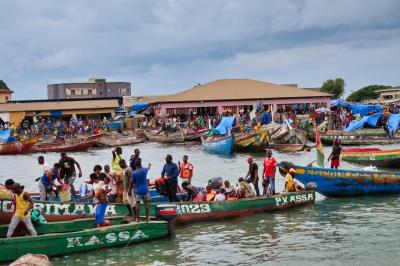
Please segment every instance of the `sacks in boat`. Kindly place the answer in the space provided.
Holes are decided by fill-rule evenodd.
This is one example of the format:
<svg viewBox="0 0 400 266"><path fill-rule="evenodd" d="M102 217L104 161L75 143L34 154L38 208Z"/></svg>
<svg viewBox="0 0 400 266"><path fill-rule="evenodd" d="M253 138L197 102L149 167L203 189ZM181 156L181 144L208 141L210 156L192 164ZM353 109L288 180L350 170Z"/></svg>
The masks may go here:
<svg viewBox="0 0 400 266"><path fill-rule="evenodd" d="M26 265L33 266L50 266L54 265L49 261L49 259L46 255L38 254L31 254L29 253L19 258L11 264L9 265L12 266L23 266L21 265L28 266Z"/></svg>

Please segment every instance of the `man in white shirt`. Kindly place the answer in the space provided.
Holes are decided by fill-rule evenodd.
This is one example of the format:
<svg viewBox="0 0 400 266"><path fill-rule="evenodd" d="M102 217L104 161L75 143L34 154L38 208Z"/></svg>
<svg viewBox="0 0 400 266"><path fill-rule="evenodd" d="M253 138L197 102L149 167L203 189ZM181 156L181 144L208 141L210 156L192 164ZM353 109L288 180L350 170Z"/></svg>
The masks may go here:
<svg viewBox="0 0 400 266"><path fill-rule="evenodd" d="M224 188L220 188L219 193L214 197L214 201L225 201L226 199L225 193L225 189Z"/></svg>
<svg viewBox="0 0 400 266"><path fill-rule="evenodd" d="M43 156L39 156L38 158L38 162L42 167L42 176L45 175L47 175L49 171L51 171L50 167L48 165L45 161ZM46 189L42 182L40 181L41 177L38 177L34 180L38 182L39 182L38 185L41 198L41 200L45 200L47 195Z"/></svg>

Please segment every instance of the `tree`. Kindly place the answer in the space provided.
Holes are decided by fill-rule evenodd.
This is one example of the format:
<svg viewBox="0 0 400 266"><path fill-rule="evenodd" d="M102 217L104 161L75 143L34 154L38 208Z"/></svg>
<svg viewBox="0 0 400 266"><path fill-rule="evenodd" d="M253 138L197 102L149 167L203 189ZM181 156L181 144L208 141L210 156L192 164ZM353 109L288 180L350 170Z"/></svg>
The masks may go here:
<svg viewBox="0 0 400 266"><path fill-rule="evenodd" d="M330 79L324 82L321 88L322 93L323 92L326 92L332 94L333 94L333 98L339 98L344 92L345 81L341 78L337 78L334 80Z"/></svg>
<svg viewBox="0 0 400 266"><path fill-rule="evenodd" d="M365 100L375 99L379 98L379 92L376 91L389 88L392 86L376 85L370 85L365 87L364 87L352 93L348 96L346 100L350 102L359 102Z"/></svg>
<svg viewBox="0 0 400 266"><path fill-rule="evenodd" d="M2 89L9 90L9 89L6 83L2 80L0 80L0 89Z"/></svg>

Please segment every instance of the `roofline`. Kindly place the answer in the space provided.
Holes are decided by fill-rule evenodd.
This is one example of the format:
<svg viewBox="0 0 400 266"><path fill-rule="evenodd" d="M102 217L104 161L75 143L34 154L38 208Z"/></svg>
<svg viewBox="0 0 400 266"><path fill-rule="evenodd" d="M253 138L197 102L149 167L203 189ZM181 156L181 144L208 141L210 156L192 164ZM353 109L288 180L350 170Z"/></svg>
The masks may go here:
<svg viewBox="0 0 400 266"><path fill-rule="evenodd" d="M0 93L11 93L11 94L15 92L9 89L0 89Z"/></svg>
<svg viewBox="0 0 400 266"><path fill-rule="evenodd" d="M74 84L96 84L96 82L83 81L81 82L73 82L57 83L47 84L47 86L57 85ZM121 81L107 81L104 83L122 83L131 84L131 82Z"/></svg>
<svg viewBox="0 0 400 266"><path fill-rule="evenodd" d="M400 90L400 87L391 87L393 88L389 88L380 90L376 90L376 92L392 91L399 90Z"/></svg>
<svg viewBox="0 0 400 266"><path fill-rule="evenodd" d="M328 96L312 96L294 97L290 97L272 98L255 98L237 99L224 99L206 100L197 100L183 101L185 100L179 101L167 101L169 100L163 101L158 101L153 103L179 103L186 102L190 103L201 102L207 102L226 101L233 101L252 100L257 101L261 100L265 100L284 99L305 98L329 98L334 95L333 94L329 94L332 96L326 95Z"/></svg>
<svg viewBox="0 0 400 266"><path fill-rule="evenodd" d="M121 100L122 102L123 98L121 97L104 97L100 98L84 98L66 99L41 99L33 100L35 99L29 100L19 100L9 101L6 103L28 103L47 102L64 102L83 101L90 101L109 100Z"/></svg>

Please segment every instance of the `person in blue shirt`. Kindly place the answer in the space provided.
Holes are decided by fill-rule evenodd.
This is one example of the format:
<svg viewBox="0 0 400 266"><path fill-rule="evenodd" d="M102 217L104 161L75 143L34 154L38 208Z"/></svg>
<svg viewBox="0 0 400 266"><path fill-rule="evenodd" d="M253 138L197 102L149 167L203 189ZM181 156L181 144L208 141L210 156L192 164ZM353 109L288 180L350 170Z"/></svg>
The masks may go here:
<svg viewBox="0 0 400 266"><path fill-rule="evenodd" d="M146 220L148 223L149 219L149 197L148 193L149 191L148 187L147 178L148 170L150 169L151 165L149 162L148 168L143 168L141 164L141 160L137 160L136 162L135 160L135 166L136 170L132 172L132 176L131 178L135 188L135 202L136 200L135 209L135 220L139 222L140 212L140 201L143 201L145 207L146 215Z"/></svg>
<svg viewBox="0 0 400 266"><path fill-rule="evenodd" d="M173 163L172 160L172 155L168 154L165 159L166 160L166 164L165 164L161 173L161 177L164 181L166 192L168 196L170 202L177 202L177 198L176 195L177 191L178 177L179 173L177 164Z"/></svg>

